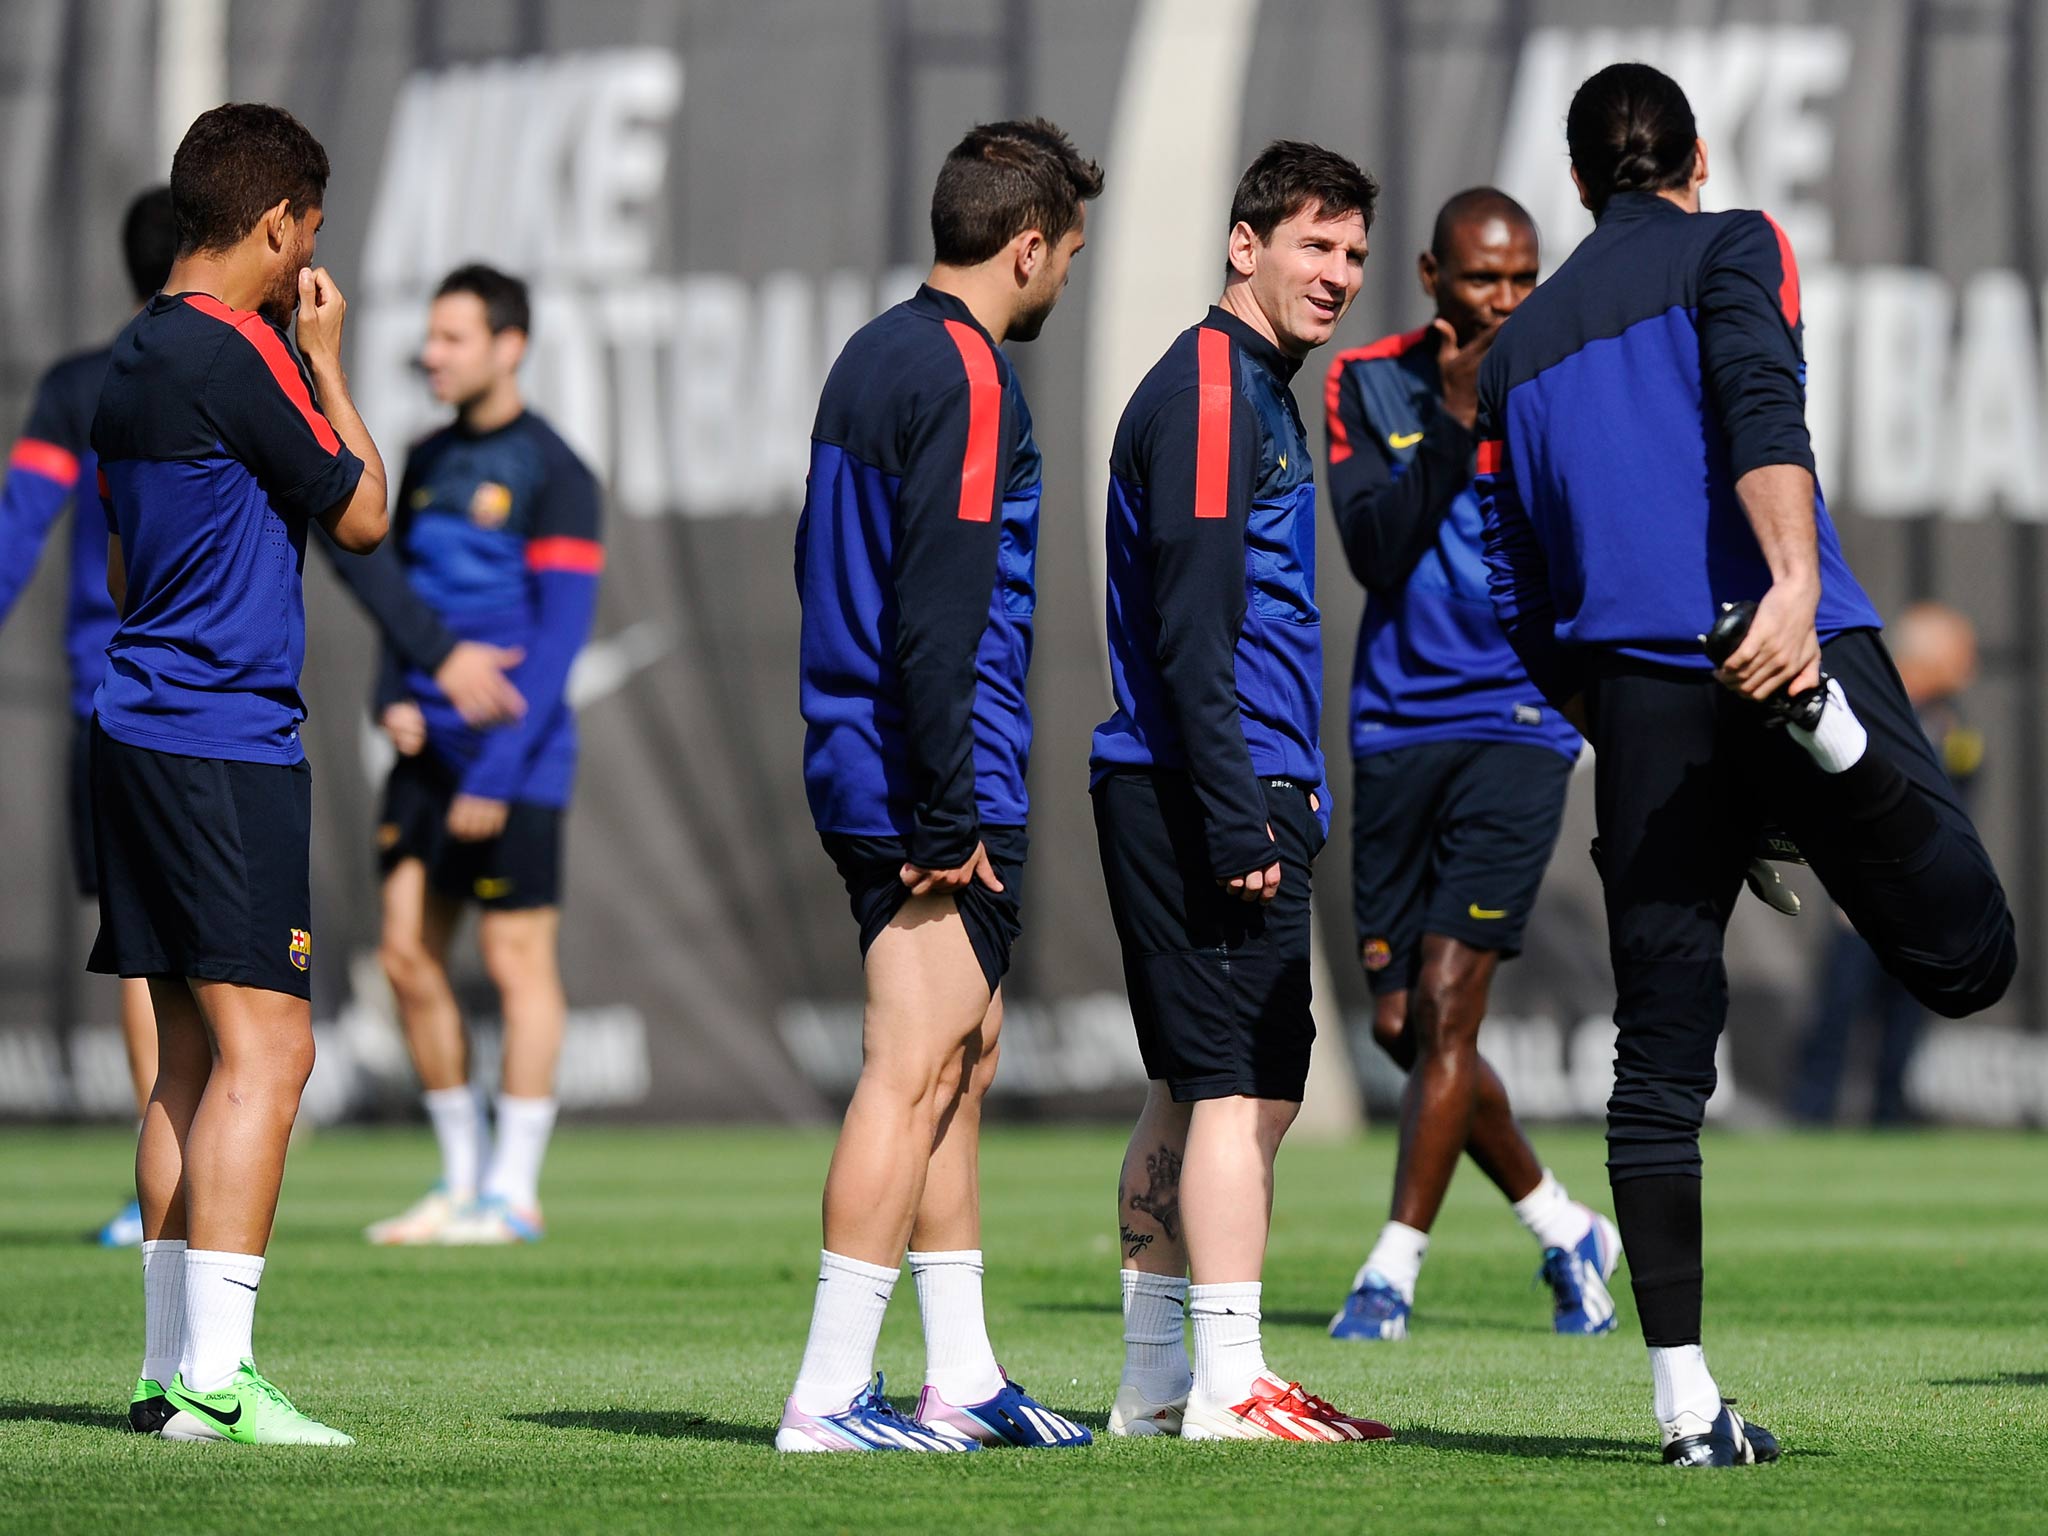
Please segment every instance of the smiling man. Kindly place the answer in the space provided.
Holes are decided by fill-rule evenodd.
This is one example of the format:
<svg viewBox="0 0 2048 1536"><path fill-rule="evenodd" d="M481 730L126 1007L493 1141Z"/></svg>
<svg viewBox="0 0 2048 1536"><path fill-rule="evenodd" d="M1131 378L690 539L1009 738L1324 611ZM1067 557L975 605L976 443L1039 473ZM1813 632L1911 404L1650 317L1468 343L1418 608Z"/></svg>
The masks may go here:
<svg viewBox="0 0 2048 1536"><path fill-rule="evenodd" d="M1368 593L1351 684L1354 906L1360 959L1375 998L1375 1039L1408 1074L1391 1213L1330 1330L1335 1338L1403 1339L1429 1234L1462 1152L1468 1152L1506 1196L1539 1245L1557 1333L1597 1334L1615 1325L1606 1283L1621 1255L1614 1225L1568 1197L1518 1128L1504 1085L1476 1049L1495 967L1515 954L1559 832L1569 777L1582 739L1531 683L1492 614L1473 479L1478 370L1500 326L1537 284L1538 234L1528 212L1503 192L1485 186L1458 193L1441 208L1418 274L1435 314L1430 324L1338 355L1326 383L1330 494L1346 560Z"/></svg>
<svg viewBox="0 0 2048 1536"><path fill-rule="evenodd" d="M1150 1092L1126 1154L1118 1195L1127 1360L1108 1427L1116 1434L1337 1443L1388 1437L1386 1426L1349 1416L1265 1369L1260 1336L1261 1279L1278 1145L1299 1110L1310 1060L1310 865L1325 839L1328 811L1319 741L1321 644L1314 590L1315 511L1309 446L1288 386L1306 355L1328 340L1361 286L1377 186L1358 165L1317 145L1281 140L1259 154L1233 196L1224 293L1205 318L1176 339L1127 404L1114 441L1108 515L1108 633L1116 711L1094 734L1091 771L1100 849ZM1183 1298L1196 1335L1192 1375L1181 1331Z"/></svg>

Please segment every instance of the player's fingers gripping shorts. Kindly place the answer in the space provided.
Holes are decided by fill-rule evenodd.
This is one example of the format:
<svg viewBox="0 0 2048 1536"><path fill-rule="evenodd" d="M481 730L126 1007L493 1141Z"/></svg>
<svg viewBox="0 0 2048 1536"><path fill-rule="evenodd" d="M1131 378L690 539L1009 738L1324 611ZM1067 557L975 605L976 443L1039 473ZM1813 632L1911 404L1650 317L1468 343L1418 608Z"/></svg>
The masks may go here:
<svg viewBox="0 0 2048 1536"><path fill-rule="evenodd" d="M1311 1014L1310 865L1324 838L1305 788L1283 780L1264 781L1268 816L1282 873L1281 893L1269 904L1243 902L1217 883L1209 867L1202 812L1188 776L1171 772L1109 774L1093 790L1099 846L1139 1044L1148 1078L1166 1083L1177 1102L1239 1095L1299 1102L1303 1096L1315 1032Z"/></svg>
<svg viewBox="0 0 2048 1536"><path fill-rule="evenodd" d="M442 894L495 912L559 906L563 814L559 808L520 801L510 802L503 831L496 838L475 842L458 841L447 829L448 811L459 790L454 776L426 752L398 759L387 781L378 834L380 872L387 877L405 859L421 859L430 885Z"/></svg>
<svg viewBox="0 0 2048 1536"><path fill-rule="evenodd" d="M251 986L307 998L310 993L311 935L309 864L312 771L306 763L284 766L174 755L123 744L96 727L91 748L91 773L101 928L87 967L93 972L126 976L173 976Z"/></svg>
<svg viewBox="0 0 2048 1536"><path fill-rule="evenodd" d="M1028 850L1028 835L1024 827L982 826L982 842L1004 890L993 892L976 880L955 895L955 903L992 994L1000 985L1010 966L1012 948L1020 933L1022 877ZM821 840L846 886L852 911L859 928L862 958L911 896L899 877L906 852L900 839L821 832Z"/></svg>
<svg viewBox="0 0 2048 1536"><path fill-rule="evenodd" d="M1421 936L1431 932L1509 957L1519 953L1523 932L1558 836L1572 765L1559 751L1524 743L1451 741L1424 743L1360 757L1354 761L1353 832L1354 907L1361 958L1375 995L1411 988L1419 971Z"/></svg>

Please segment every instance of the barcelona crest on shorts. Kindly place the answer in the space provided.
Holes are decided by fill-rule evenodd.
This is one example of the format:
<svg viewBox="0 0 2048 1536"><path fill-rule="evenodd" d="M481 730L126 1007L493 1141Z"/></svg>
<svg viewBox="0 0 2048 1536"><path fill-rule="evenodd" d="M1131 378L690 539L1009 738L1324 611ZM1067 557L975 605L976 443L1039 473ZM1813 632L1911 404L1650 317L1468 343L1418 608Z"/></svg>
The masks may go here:
<svg viewBox="0 0 2048 1536"><path fill-rule="evenodd" d="M301 971L308 971L310 962L311 937L309 931L295 928L290 931L290 941L289 952L292 965Z"/></svg>
<svg viewBox="0 0 2048 1536"><path fill-rule="evenodd" d="M1386 938L1374 937L1366 940L1361 949L1363 964L1368 971L1378 971L1390 964L1393 957L1391 947Z"/></svg>

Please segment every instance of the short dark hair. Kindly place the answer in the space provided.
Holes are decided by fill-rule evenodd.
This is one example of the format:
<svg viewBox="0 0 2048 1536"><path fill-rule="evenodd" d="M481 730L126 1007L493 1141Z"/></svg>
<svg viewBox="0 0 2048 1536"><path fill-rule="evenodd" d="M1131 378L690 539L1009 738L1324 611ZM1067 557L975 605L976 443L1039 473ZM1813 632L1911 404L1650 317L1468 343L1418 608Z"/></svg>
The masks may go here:
<svg viewBox="0 0 2048 1536"><path fill-rule="evenodd" d="M178 249L178 236L170 189L166 184L144 190L132 201L124 217L121 235L124 259L136 299L145 300L163 289Z"/></svg>
<svg viewBox="0 0 2048 1536"><path fill-rule="evenodd" d="M1585 188L1589 205L1597 218L1616 192L1674 190L1688 184L1695 164L1696 122L1687 98L1675 80L1650 65L1630 62L1610 65L1588 78L1575 94L1567 115L1567 137L1571 162Z"/></svg>
<svg viewBox="0 0 2048 1536"><path fill-rule="evenodd" d="M1440 263L1444 260L1454 230L1464 223L1480 221L1497 216L1535 231L1535 221L1526 208L1511 196L1495 187L1479 186L1459 192L1446 201L1437 214L1431 235L1430 252Z"/></svg>
<svg viewBox="0 0 2048 1536"><path fill-rule="evenodd" d="M1230 225L1247 224L1263 244L1280 224L1313 205L1322 218L1337 218L1357 211L1369 232L1374 217L1379 189L1373 177L1350 159L1313 143L1279 139L1268 144L1244 172L1231 202Z"/></svg>
<svg viewBox="0 0 2048 1536"><path fill-rule="evenodd" d="M259 103L229 103L204 112L191 124L174 155L170 184L180 255L229 249L247 235L269 209L284 201L295 219L321 206L331 166L324 148L296 118L281 108Z"/></svg>
<svg viewBox="0 0 2048 1536"><path fill-rule="evenodd" d="M531 335L531 310L528 286L522 279L482 263L470 263L457 268L445 277L436 290L436 299L458 293L477 296L484 306L488 328L494 335L511 329Z"/></svg>
<svg viewBox="0 0 2048 1536"><path fill-rule="evenodd" d="M977 125L948 153L934 186L930 216L936 261L949 266L972 266L991 259L1020 233L1034 228L1055 245L1080 221L1082 202L1100 196L1104 174L1095 162L1083 158L1065 132L1045 118L1034 118Z"/></svg>

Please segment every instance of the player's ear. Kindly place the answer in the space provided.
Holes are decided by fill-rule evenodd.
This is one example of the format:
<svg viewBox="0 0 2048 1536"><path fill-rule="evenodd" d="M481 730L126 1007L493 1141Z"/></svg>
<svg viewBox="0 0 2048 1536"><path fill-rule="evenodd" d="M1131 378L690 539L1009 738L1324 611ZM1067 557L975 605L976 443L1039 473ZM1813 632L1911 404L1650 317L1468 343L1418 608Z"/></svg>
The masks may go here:
<svg viewBox="0 0 2048 1536"><path fill-rule="evenodd" d="M1046 261L1049 251L1042 232L1036 229L1029 229L1016 236L1013 242L1015 274L1020 287L1028 285Z"/></svg>
<svg viewBox="0 0 2048 1536"><path fill-rule="evenodd" d="M521 365L528 345L528 337L526 331L515 328L507 328L493 336L493 344L501 367L507 372L516 372Z"/></svg>
<svg viewBox="0 0 2048 1536"><path fill-rule="evenodd" d="M1571 179L1577 191L1581 206L1592 212L1592 205L1584 181L1574 165L1570 170Z"/></svg>
<svg viewBox="0 0 2048 1536"><path fill-rule="evenodd" d="M1695 148L1695 161L1692 181L1692 185L1695 190L1706 183L1709 178L1707 145L1703 139L1696 139Z"/></svg>
<svg viewBox="0 0 2048 1536"><path fill-rule="evenodd" d="M291 203L289 199L283 199L266 212L259 222L264 231L267 243L272 251L281 252L287 248L289 226L291 222Z"/></svg>
<svg viewBox="0 0 2048 1536"><path fill-rule="evenodd" d="M1418 257L1417 268L1424 296L1433 302L1436 297L1436 287L1439 269L1437 261L1433 252L1425 250Z"/></svg>
<svg viewBox="0 0 2048 1536"><path fill-rule="evenodd" d="M1249 277L1254 274L1257 264L1257 252L1261 242L1248 223L1239 220L1230 231L1228 247L1228 261L1231 268L1240 276Z"/></svg>

